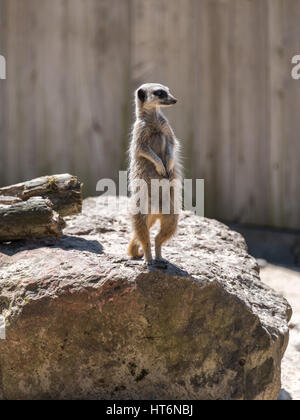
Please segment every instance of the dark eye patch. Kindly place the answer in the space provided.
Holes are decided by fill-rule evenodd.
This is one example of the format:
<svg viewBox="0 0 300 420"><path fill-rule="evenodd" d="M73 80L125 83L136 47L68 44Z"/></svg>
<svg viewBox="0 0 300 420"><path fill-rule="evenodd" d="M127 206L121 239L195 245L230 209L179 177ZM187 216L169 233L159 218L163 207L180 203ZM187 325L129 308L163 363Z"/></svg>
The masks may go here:
<svg viewBox="0 0 300 420"><path fill-rule="evenodd" d="M154 95L160 98L164 98L167 97L167 93L163 90L159 89L159 90L154 91Z"/></svg>
<svg viewBox="0 0 300 420"><path fill-rule="evenodd" d="M146 93L143 89L139 89L138 94L138 96L141 102L145 102L146 98Z"/></svg>

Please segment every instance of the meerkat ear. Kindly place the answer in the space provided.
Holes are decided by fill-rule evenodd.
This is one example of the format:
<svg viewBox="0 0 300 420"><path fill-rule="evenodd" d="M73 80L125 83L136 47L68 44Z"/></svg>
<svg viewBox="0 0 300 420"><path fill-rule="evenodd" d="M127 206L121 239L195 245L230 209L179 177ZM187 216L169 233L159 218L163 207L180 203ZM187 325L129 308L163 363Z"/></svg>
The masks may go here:
<svg viewBox="0 0 300 420"><path fill-rule="evenodd" d="M146 99L146 93L143 89L139 89L137 93L138 95L138 99L139 97L140 101L144 103Z"/></svg>

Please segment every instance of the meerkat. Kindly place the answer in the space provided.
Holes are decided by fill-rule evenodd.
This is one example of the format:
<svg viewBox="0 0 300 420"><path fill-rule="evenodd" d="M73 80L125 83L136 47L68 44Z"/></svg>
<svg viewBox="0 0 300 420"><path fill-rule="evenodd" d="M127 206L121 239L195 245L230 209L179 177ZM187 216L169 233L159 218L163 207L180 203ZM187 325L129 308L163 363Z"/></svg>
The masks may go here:
<svg viewBox="0 0 300 420"><path fill-rule="evenodd" d="M131 215L133 231L133 237L129 246L128 253L131 258L144 258L147 265L154 265L167 269L167 261L162 258L162 245L174 235L177 229L179 213L174 211L174 189L181 188L182 179L181 166L179 156L179 143L167 119L161 112L161 108L171 106L177 103L177 99L171 94L168 87L154 83L148 83L141 86L135 91L136 119L133 127L129 153L130 157L129 184L133 200L135 196L135 181L141 179L147 182L149 197L151 202L151 181L155 179L159 180L166 179L173 183L170 192L171 207L169 214L163 214L161 207L153 213L150 208L147 214L140 213ZM160 231L155 239L155 258L153 261L150 240L150 229L158 219L160 222Z"/></svg>

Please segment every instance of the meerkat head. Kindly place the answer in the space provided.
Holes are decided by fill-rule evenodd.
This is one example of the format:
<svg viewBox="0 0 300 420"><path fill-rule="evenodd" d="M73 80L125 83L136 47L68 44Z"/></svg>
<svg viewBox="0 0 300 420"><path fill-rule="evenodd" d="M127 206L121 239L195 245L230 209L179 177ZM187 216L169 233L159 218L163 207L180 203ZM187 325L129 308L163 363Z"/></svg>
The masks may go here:
<svg viewBox="0 0 300 420"><path fill-rule="evenodd" d="M173 105L177 103L177 99L170 94L169 88L163 85L155 83L147 83L139 87L136 92L136 101L138 108L149 109L160 107L164 107Z"/></svg>

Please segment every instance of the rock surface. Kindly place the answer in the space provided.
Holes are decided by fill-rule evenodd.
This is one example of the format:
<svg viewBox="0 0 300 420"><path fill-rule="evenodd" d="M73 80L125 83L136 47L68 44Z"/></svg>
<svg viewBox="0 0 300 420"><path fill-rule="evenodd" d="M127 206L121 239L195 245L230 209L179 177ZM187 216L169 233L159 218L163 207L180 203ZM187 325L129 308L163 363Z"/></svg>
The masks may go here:
<svg viewBox="0 0 300 420"><path fill-rule="evenodd" d="M183 213L178 234L165 248L165 256L171 263L166 271L148 270L141 261L130 261L125 254L130 235L125 199L120 200L121 210L105 207L103 199L85 199L82 215L67 218L68 226L62 239L54 239L17 242L0 246L0 313L7 318L6 340L0 340L0 399L56 399L79 398L119 399L276 399L280 391L280 364L288 342L288 321L291 315L291 309L286 300L260 281L256 261L248 255L243 238L218 222Z"/></svg>

